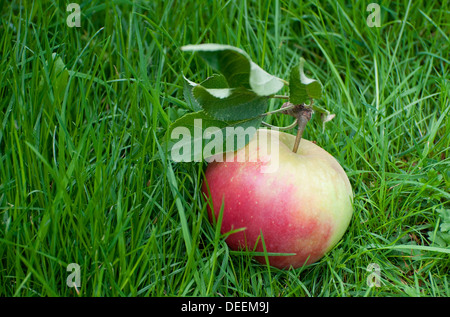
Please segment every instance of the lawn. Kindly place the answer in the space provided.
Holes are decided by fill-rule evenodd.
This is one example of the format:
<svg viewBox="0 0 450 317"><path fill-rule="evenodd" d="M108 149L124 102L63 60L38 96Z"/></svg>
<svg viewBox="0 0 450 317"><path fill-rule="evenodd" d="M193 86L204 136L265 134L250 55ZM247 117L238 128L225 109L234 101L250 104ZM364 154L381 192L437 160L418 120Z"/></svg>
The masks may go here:
<svg viewBox="0 0 450 317"><path fill-rule="evenodd" d="M71 27L67 1L20 1L4 2L0 12L0 296L187 296L364 297L405 296L450 297L450 81L450 5L448 1L380 1L380 27L371 24L369 1L291 1L273 0L251 1L130 1L80 1L80 25ZM257 263L248 253L230 251L220 233L210 224L201 191L206 162L175 163L160 148L162 138L170 123L192 110L183 95L183 75L197 83L214 72L195 54L181 51L182 45L202 43L228 44L244 49L261 68L281 78L289 78L289 71L302 57L307 61L306 74L323 84L323 97L314 102L337 116L324 126L311 120L302 136L317 143L337 159L347 173L354 191L354 215L346 232L339 244L318 262L295 270L282 270ZM291 116L274 115L264 118L271 125L286 126L293 122ZM267 111L278 109L283 101L271 98ZM69 283L75 275L79 277L76 287Z"/></svg>

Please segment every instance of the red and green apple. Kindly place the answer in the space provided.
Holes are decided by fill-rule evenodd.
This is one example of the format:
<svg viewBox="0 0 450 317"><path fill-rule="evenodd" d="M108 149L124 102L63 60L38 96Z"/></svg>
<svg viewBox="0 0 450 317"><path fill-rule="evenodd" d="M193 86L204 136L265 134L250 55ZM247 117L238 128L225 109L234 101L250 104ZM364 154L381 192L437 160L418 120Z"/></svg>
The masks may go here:
<svg viewBox="0 0 450 317"><path fill-rule="evenodd" d="M303 138L296 153L292 151L296 136L274 130L258 129L256 134L248 144L234 153L234 160L214 161L209 163L206 170L202 191L208 199L209 220L218 219L223 206L221 233L225 234L237 229L242 229L230 234L225 240L232 250L246 250L264 252L264 246L268 253L280 253L292 255L268 255L270 266L281 268L296 268L316 262L335 246L343 236L350 222L353 211L353 195L351 185L345 172L336 159L322 148ZM256 260L265 264L265 256L257 255Z"/></svg>

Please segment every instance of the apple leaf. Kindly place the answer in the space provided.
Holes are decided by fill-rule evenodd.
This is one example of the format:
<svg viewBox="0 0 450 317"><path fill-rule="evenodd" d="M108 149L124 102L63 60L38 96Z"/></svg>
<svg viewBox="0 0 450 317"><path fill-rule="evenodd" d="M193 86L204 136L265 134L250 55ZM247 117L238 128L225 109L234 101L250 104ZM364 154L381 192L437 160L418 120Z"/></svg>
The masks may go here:
<svg viewBox="0 0 450 317"><path fill-rule="evenodd" d="M259 96L252 91L243 87L235 88L228 88L225 77L219 74L215 74L208 78L200 84L197 84L184 77L185 82L184 89L185 100L197 111L203 109L205 113L214 118L220 120L231 121L251 119L260 116L267 108L267 97L263 97Z"/></svg>
<svg viewBox="0 0 450 317"><path fill-rule="evenodd" d="M192 93L192 90L197 84L193 82L188 79L183 75L183 95L185 100L187 104L192 110L196 111L200 111L201 107L195 99Z"/></svg>
<svg viewBox="0 0 450 317"><path fill-rule="evenodd" d="M302 57L299 64L291 69L290 76L289 84L290 98L290 102L294 104L302 104L312 99L317 99L321 98L322 92L322 85L316 80L308 78L304 73L304 65L305 61Z"/></svg>
<svg viewBox="0 0 450 317"><path fill-rule="evenodd" d="M226 79L223 75L219 74L214 74L199 84L203 86L203 87L212 89L217 88L217 89L224 88L230 88L227 83Z"/></svg>
<svg viewBox="0 0 450 317"><path fill-rule="evenodd" d="M197 45L188 45L181 48L184 51L192 51L196 52L214 69L223 74L230 88L234 88L243 87L251 90L259 96L267 96L272 95L279 91L284 85L282 80L268 73L254 63L246 52L238 48L229 45L213 44L201 44Z"/></svg>
<svg viewBox="0 0 450 317"><path fill-rule="evenodd" d="M325 112L327 113L320 113L320 120L322 124L322 130L325 131L325 124L330 121L335 117L335 114L332 114L328 111Z"/></svg>
<svg viewBox="0 0 450 317"><path fill-rule="evenodd" d="M184 82L183 85L183 94L186 101L188 105L195 111L200 111L202 108L197 101L194 96L192 91L194 87L198 86L198 84L189 80L183 75ZM206 88L216 89L217 88L228 88L228 85L224 76L220 74L214 74L199 84Z"/></svg>
<svg viewBox="0 0 450 317"><path fill-rule="evenodd" d="M324 132L325 128L325 123L326 123L332 120L335 116L335 114L329 113L331 112L315 104L314 105L313 103L312 108L315 114L314 117L322 126L322 129Z"/></svg>
<svg viewBox="0 0 450 317"><path fill-rule="evenodd" d="M200 44L198 45L188 45L181 48L184 51L194 51L200 56L214 69L220 72L226 78L227 82L230 87L238 87L243 86L250 89L249 81L250 67L250 59L246 52L238 48L229 45L209 44Z"/></svg>
<svg viewBox="0 0 450 317"><path fill-rule="evenodd" d="M250 86L253 91L260 96L269 96L274 94L278 92L284 86L284 82L279 78L272 75L263 70L263 69L253 62L251 62L251 69L249 81L250 81Z"/></svg>
<svg viewBox="0 0 450 317"><path fill-rule="evenodd" d="M228 151L235 151L244 146L250 141L262 121L262 117L252 118L246 120L230 121L223 121L212 117L203 111L197 111L199 112L189 113L175 121L170 125L164 137L163 147L168 151L172 160L186 162L196 161L197 162Z"/></svg>
<svg viewBox="0 0 450 317"><path fill-rule="evenodd" d="M238 88L208 89L200 85L193 88L193 94L196 100L207 114L217 119L221 120L230 121L243 120L257 117L266 111L267 107L267 98L259 96L253 92L242 87Z"/></svg>

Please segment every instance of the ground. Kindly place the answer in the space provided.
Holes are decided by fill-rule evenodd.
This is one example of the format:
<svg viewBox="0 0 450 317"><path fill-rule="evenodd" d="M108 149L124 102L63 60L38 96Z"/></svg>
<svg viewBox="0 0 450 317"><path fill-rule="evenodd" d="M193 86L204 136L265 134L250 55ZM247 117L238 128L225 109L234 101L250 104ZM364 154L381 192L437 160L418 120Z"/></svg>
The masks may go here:
<svg viewBox="0 0 450 317"><path fill-rule="evenodd" d="M13 1L2 5L0 17L0 296L357 296L450 296L448 223L450 175L449 66L449 1L379 1L380 25L376 26L376 9L367 10L368 0L352 5L342 1L152 1L93 1L80 1L79 28L65 1ZM196 82L214 73L196 56L179 50L184 44L217 43L233 45L247 51L253 61L268 72L285 79L301 56L307 61L306 74L322 82L324 94L316 103L337 116L323 127L320 122L311 120L303 134L334 156L344 168L355 192L354 216L341 242L316 264L293 271L279 270L260 264L243 252L230 252L219 232L209 224L201 190L205 162L174 163L160 149L160 142L170 122L191 111L183 95L183 75ZM273 125L288 126L293 119L285 115L272 115L264 120ZM272 99L268 111L280 108L282 100Z"/></svg>

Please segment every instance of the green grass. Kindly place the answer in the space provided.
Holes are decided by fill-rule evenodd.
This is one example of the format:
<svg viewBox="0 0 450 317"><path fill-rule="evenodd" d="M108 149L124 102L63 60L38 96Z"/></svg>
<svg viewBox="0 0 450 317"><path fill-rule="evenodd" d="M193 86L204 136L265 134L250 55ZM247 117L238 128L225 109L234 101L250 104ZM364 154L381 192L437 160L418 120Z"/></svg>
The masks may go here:
<svg viewBox="0 0 450 317"><path fill-rule="evenodd" d="M368 0L352 5L343 1L142 1L118 0L114 1L81 1L81 28L67 27L66 1L9 1L0 12L0 296L425 296L450 296L450 245L431 241L443 230L439 210L450 208L450 201L449 3L432 1L381 1L381 28L366 25ZM287 272L256 263L249 255L229 251L222 236L210 225L200 191L205 163L173 163L159 149L159 142L170 122L189 111L182 94L182 72L195 82L213 73L201 60L179 50L182 45L210 42L234 45L246 50L255 62L274 75L288 80L289 69L303 56L308 62L308 75L323 82L325 96L316 102L337 115L325 128L312 121L307 126L304 137L314 141L337 158L347 172L355 192L354 217L341 242L317 264ZM52 78L53 52L60 56L69 70L69 86L61 88ZM68 263L78 263L81 269L79 293L66 285ZM367 286L371 262L380 266L381 287ZM266 122L284 126L292 122L288 116L269 116ZM280 100L271 100L270 109L280 108Z"/></svg>

